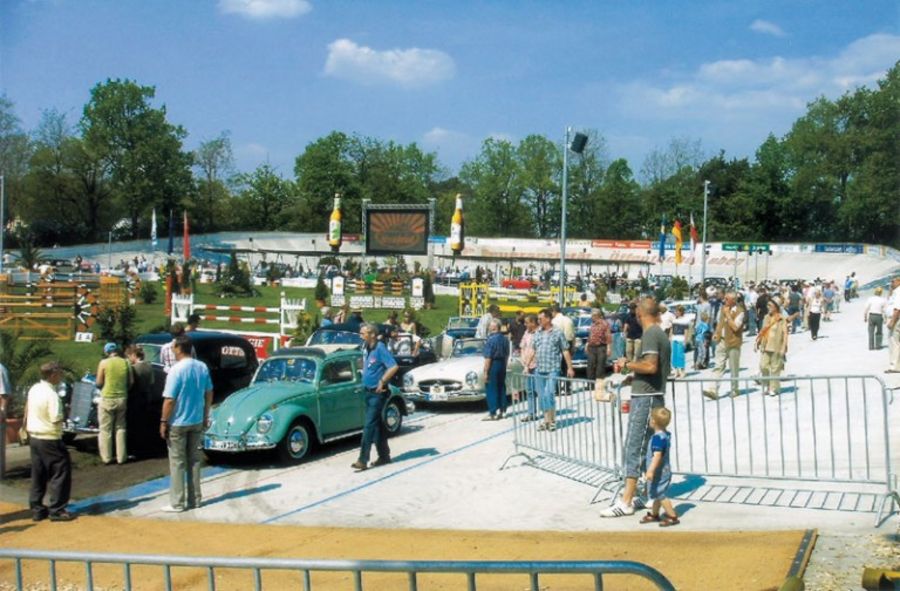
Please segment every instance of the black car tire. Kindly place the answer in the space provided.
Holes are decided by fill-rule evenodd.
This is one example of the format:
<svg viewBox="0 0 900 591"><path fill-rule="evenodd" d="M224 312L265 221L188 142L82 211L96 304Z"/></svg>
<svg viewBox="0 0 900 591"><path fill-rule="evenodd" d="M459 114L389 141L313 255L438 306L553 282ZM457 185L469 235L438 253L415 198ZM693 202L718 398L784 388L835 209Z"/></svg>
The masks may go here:
<svg viewBox="0 0 900 591"><path fill-rule="evenodd" d="M279 443L277 447L277 452L280 460L285 463L290 463L294 464L302 462L309 454L314 444L314 433L309 422L301 418L293 422L284 437Z"/></svg>
<svg viewBox="0 0 900 591"><path fill-rule="evenodd" d="M386 406L384 412L384 425L387 435L391 437L399 433L402 427L403 419L403 413L400 407L396 401L390 401Z"/></svg>

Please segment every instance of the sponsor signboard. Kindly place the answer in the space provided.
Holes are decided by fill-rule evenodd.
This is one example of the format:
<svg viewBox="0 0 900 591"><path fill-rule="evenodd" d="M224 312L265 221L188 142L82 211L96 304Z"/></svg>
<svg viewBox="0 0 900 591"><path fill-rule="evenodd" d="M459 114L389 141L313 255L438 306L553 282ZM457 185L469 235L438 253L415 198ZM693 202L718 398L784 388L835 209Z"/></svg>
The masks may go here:
<svg viewBox="0 0 900 591"><path fill-rule="evenodd" d="M652 246L650 241L620 240L592 240L591 245L596 248L636 249L648 249Z"/></svg>
<svg viewBox="0 0 900 591"><path fill-rule="evenodd" d="M675 251L675 246L674 242L668 242L668 240L665 244L665 250L670 251L668 250ZM657 251L659 250L659 241L650 243L650 249ZM682 251L690 251L690 243L685 241L682 245Z"/></svg>
<svg viewBox="0 0 900 591"><path fill-rule="evenodd" d="M337 275L332 278L332 294L335 295L342 296L344 293L344 276Z"/></svg>
<svg viewBox="0 0 900 591"><path fill-rule="evenodd" d="M722 243L722 251L735 252L768 252L772 250L770 244L764 243Z"/></svg>
<svg viewBox="0 0 900 591"><path fill-rule="evenodd" d="M279 337L276 335L262 335L260 334L254 335L242 334L254 348L258 360L263 360L269 357L269 352L272 348L273 343L275 338L279 338L280 346L286 346L290 339L290 337L286 335Z"/></svg>
<svg viewBox="0 0 900 591"><path fill-rule="evenodd" d="M412 279L412 296L419 298L423 297L424 287L424 282L422 278L417 277Z"/></svg>
<svg viewBox="0 0 900 591"><path fill-rule="evenodd" d="M864 250L862 244L850 244L835 243L831 244L815 244L814 251L820 253L830 253L853 254L862 254Z"/></svg>
<svg viewBox="0 0 900 591"><path fill-rule="evenodd" d="M774 244L776 245L771 245L771 249L773 252L786 253L797 253L801 252L800 244Z"/></svg>

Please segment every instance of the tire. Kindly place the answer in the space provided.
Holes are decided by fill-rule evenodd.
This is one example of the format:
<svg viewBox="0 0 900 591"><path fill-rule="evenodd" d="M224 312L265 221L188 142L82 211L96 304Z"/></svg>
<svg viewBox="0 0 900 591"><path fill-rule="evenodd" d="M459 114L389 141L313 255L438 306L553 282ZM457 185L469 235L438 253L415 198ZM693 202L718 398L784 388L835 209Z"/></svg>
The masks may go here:
<svg viewBox="0 0 900 591"><path fill-rule="evenodd" d="M403 419L403 414L397 402L395 401L390 401L385 408L383 420L384 420L384 427L389 438L399 433L402 427Z"/></svg>
<svg viewBox="0 0 900 591"><path fill-rule="evenodd" d="M297 419L290 427L284 437L279 443L277 449L278 457L283 463L294 464L302 462L309 454L314 444L314 433L309 423L302 419Z"/></svg>

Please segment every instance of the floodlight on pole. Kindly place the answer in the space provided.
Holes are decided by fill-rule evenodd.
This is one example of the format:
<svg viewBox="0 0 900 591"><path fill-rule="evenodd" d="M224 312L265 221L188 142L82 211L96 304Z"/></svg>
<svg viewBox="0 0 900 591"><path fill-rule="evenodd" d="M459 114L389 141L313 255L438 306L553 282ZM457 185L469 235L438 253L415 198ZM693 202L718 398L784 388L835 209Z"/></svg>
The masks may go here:
<svg viewBox="0 0 900 591"><path fill-rule="evenodd" d="M571 151L577 154L583 153L587 143L588 139L587 135L576 132L570 143L570 135L572 131L572 127L566 127L565 134L565 143L563 152L562 199L560 242L559 298L559 304L561 309L565 304L565 254L566 230L567 186L568 152Z"/></svg>

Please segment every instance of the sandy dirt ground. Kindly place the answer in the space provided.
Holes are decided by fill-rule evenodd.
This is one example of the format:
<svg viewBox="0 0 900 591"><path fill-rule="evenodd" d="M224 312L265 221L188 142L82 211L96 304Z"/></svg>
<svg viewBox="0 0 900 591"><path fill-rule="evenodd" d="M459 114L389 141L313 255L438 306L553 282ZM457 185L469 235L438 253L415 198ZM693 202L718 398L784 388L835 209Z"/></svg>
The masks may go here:
<svg viewBox="0 0 900 591"><path fill-rule="evenodd" d="M654 525L646 532L622 533L540 532L490 532L435 530L317 528L164 521L141 519L84 516L71 523L32 522L23 507L4 503L0 505L0 545L9 547L96 552L221 556L353 559L458 560L632 560L646 563L664 572L679 590L724 589L758 591L777 588L789 570L802 537L802 531L713 533L703 534L660 531ZM523 574L479 578L479 589L526 589L529 581ZM592 588L591 578L574 576L556 577L542 577L541 589L555 590ZM206 588L205 571L185 568L173 570L175 589ZM406 587L403 575L364 575L365 589L388 590ZM462 575L422 576L422 589L460 589L466 584ZM223 570L217 577L217 589L247 589L253 585L249 574ZM141 567L134 570L136 589L162 589L160 568ZM315 589L353 588L350 573L314 575ZM96 567L95 583L107 590L121 586L122 567ZM300 587L297 573L264 573L264 582L268 588ZM639 590L654 588L631 577L619 575L606 579L606 589ZM84 584L83 566L58 565L60 578L74 589ZM36 584L47 578L47 563L27 562L24 569L26 584ZM12 563L0 564L0 588L14 584Z"/></svg>

